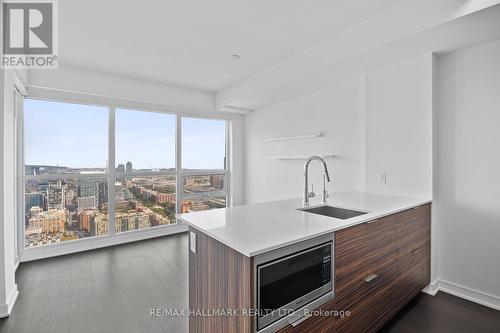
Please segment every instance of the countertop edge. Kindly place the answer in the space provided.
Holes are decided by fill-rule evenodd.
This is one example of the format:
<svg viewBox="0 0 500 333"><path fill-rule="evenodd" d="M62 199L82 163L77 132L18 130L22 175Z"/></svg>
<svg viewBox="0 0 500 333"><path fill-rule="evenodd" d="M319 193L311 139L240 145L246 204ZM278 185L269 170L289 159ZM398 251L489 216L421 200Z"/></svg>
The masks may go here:
<svg viewBox="0 0 500 333"><path fill-rule="evenodd" d="M296 238L266 247L254 251L250 251L222 238L215 234L198 226L198 225L192 223L179 216L175 217L186 224L218 241L236 251L248 257L253 257L279 248L317 237L340 230L367 222L376 219L401 212L402 211L410 209L427 204L432 203L433 199L423 199L419 202L417 198L415 203L401 206L396 209L392 209L381 212L377 214L371 214L365 219L356 220L352 222L345 220L346 222L331 229L301 237Z"/></svg>

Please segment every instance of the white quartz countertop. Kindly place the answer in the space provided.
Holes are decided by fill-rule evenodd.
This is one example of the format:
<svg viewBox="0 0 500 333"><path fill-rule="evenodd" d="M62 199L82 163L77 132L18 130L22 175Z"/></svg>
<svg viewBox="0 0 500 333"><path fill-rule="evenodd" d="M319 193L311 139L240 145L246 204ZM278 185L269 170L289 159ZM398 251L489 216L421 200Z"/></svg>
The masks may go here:
<svg viewBox="0 0 500 333"><path fill-rule="evenodd" d="M366 214L344 220L296 210L302 206L302 202L300 198L245 205L207 211L178 214L177 218L224 244L249 257L264 253L284 246L315 237L381 217L431 202L429 199L403 197L361 192L338 192L331 195L328 199L328 205L355 210L369 212Z"/></svg>

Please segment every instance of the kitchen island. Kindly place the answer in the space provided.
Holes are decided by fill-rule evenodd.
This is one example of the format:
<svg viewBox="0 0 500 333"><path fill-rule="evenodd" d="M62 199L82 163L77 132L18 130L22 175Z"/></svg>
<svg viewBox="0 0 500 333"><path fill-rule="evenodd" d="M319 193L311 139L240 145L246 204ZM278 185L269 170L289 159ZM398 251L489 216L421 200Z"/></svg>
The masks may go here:
<svg viewBox="0 0 500 333"><path fill-rule="evenodd" d="M375 331L430 282L430 200L359 192L341 192L332 194L327 205L360 211L362 215L345 219L339 219L298 210L301 206L301 199L292 199L177 215L179 219L190 225L189 278L189 306L194 312L189 321L190 332L284 332L330 332ZM331 293L325 294L322 303L313 303L316 309L328 311L336 315L285 316L276 324L263 327L257 322L257 270L263 258L288 248L314 241L331 238L333 259ZM205 313L221 309L222 313Z"/></svg>

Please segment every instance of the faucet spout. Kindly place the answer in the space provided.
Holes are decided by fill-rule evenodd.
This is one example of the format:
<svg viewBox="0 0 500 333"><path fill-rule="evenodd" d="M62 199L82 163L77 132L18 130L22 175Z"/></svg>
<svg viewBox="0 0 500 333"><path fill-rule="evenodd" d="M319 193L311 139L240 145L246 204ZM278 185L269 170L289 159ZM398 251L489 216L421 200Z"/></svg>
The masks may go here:
<svg viewBox="0 0 500 333"><path fill-rule="evenodd" d="M327 182L331 182L331 181L328 170L326 164L324 166L324 170Z"/></svg>
<svg viewBox="0 0 500 333"><path fill-rule="evenodd" d="M314 160L316 160L322 163L324 169L324 173L327 181L329 182L331 181L327 166L325 161L322 157L318 156L310 156L305 163L304 170L304 195L303 202L304 206L308 206L309 204L309 198L314 196L314 193L310 193L308 187L308 168L310 163ZM325 202L326 201L325 190L323 193L323 202Z"/></svg>

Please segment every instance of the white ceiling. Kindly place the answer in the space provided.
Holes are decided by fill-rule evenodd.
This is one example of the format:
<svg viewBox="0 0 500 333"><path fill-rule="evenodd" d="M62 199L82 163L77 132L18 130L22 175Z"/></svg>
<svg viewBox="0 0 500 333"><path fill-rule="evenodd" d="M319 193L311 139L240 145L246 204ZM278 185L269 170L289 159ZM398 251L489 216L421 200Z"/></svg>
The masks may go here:
<svg viewBox="0 0 500 333"><path fill-rule="evenodd" d="M426 53L448 52L495 40L500 38L500 0L407 0L401 5L394 7L363 23L342 33L255 73L251 74L216 93L216 109L221 111L240 110L253 110L317 91L355 78L373 69Z"/></svg>
<svg viewBox="0 0 500 333"><path fill-rule="evenodd" d="M124 0L86 0L82 1L59 1L60 19L60 63L67 64L158 82L210 91L217 91L302 50L323 41L363 22L400 3L405 0L202 0L144 0L140 1ZM232 53L241 55L240 60L234 61L229 58Z"/></svg>

